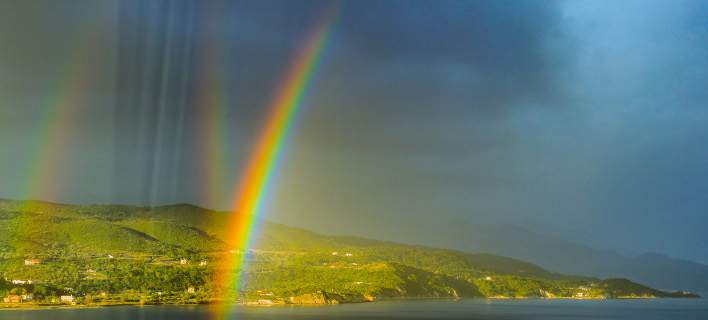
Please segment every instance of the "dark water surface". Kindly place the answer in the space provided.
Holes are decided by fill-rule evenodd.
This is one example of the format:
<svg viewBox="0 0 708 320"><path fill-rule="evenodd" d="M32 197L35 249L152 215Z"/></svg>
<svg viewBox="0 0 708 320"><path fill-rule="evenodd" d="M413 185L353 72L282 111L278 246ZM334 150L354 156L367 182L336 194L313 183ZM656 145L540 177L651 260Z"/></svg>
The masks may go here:
<svg viewBox="0 0 708 320"><path fill-rule="evenodd" d="M462 319L539 319L561 320L580 319L613 319L652 320L657 319L708 320L708 299L606 300L580 301L576 300L497 300L471 299L455 301L401 301L310 307L235 307L228 315L227 319L251 319L255 320L280 319L352 320L357 319ZM208 306L187 307L183 306L148 306L146 307L118 307L87 309L10 310L0 310L0 319L25 320L105 320L140 320L185 319L190 320L215 319Z"/></svg>

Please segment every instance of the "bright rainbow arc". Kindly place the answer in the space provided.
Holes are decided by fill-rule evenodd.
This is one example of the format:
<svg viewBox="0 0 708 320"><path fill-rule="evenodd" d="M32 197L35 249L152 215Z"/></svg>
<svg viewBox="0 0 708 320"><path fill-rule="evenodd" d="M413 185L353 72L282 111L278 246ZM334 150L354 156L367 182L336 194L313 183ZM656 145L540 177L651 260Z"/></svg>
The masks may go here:
<svg viewBox="0 0 708 320"><path fill-rule="evenodd" d="M234 213L230 217L228 227L227 244L239 249L243 252L227 262L227 266L218 281L226 286L225 296L238 289L243 266L258 217L261 213L270 185L275 174L286 143L291 132L297 115L301 108L303 99L318 65L338 15L338 8L334 8L326 13L311 32L305 44L295 57L283 81L269 107L269 112L264 126L255 145L233 202Z"/></svg>

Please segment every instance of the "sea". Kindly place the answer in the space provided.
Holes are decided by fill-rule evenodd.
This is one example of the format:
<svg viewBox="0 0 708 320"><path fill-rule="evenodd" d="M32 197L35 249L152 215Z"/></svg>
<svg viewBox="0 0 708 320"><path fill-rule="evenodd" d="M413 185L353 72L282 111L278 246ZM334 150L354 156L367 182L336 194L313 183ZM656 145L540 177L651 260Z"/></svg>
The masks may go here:
<svg viewBox="0 0 708 320"><path fill-rule="evenodd" d="M0 319L27 320L148 320L175 319L193 320L222 319L264 320L277 319L351 320L382 319L430 319L443 320L447 319L540 320L579 320L602 319L625 320L708 320L708 299L642 299L620 300L502 300L480 299L444 300L416 300L388 301L369 303L320 306L283 306L263 307L235 306L218 318L209 306L128 306L93 308L14 310L0 310Z"/></svg>

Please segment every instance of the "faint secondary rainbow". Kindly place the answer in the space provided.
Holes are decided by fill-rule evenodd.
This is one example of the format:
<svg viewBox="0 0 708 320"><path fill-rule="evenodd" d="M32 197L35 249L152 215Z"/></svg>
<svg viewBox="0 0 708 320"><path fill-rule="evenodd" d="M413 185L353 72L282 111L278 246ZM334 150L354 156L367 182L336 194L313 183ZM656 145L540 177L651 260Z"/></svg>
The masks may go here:
<svg viewBox="0 0 708 320"><path fill-rule="evenodd" d="M206 64L200 82L198 107L205 112L203 116L204 136L204 158L202 162L205 174L203 188L207 203L211 206L222 206L227 194L223 191L227 183L224 177L226 171L224 149L226 142L225 113L228 100L228 91L225 87L226 79L226 72L224 64L224 49L222 41L211 41L205 50L202 59ZM219 16L216 14L210 16Z"/></svg>
<svg viewBox="0 0 708 320"><path fill-rule="evenodd" d="M226 267L217 280L225 286L224 298L239 288L239 284L246 256L246 251L249 247L258 217L263 209L265 199L277 169L278 163L284 152L284 148L293 127L296 117L302 106L303 99L312 81L312 77L321 61L321 57L338 15L338 7L325 13L312 30L304 44L294 58L269 107L269 112L241 178L232 206L234 212L230 217L228 225L227 243L233 247L240 249L242 253L234 256L227 262Z"/></svg>
<svg viewBox="0 0 708 320"><path fill-rule="evenodd" d="M39 119L37 130L28 143L32 149L25 171L26 176L21 191L23 196L27 199L55 200L55 193L60 186L57 175L61 170L61 165L67 154L67 143L71 137L75 122L79 117L78 111L80 110L86 91L94 79L90 74L93 67L92 63L95 56L91 40L87 39L72 52L62 67L61 74L57 75L57 80L55 86L47 88L47 92L51 92L41 104L44 112Z"/></svg>

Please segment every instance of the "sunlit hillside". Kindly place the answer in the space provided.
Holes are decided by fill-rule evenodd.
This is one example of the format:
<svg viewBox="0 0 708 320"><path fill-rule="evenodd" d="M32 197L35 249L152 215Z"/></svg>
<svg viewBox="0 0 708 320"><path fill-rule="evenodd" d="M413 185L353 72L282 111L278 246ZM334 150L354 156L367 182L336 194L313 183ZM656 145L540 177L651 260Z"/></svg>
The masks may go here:
<svg viewBox="0 0 708 320"><path fill-rule="evenodd" d="M221 289L213 280L223 261L245 254L248 262L239 292L227 296L243 303L334 303L370 301L398 297L498 297L593 298L682 296L655 290L624 280L604 280L555 274L527 262L489 254L476 254L350 237L326 236L300 229L263 221L254 246L250 248L230 248L223 242L226 214L187 205L178 205L150 208L123 206L76 206L41 202L1 201L0 206L0 228L7 231L0 234L0 271L6 280L0 290L11 292L34 292L38 302L51 303L59 295L72 294L91 303L200 303L213 301Z"/></svg>

